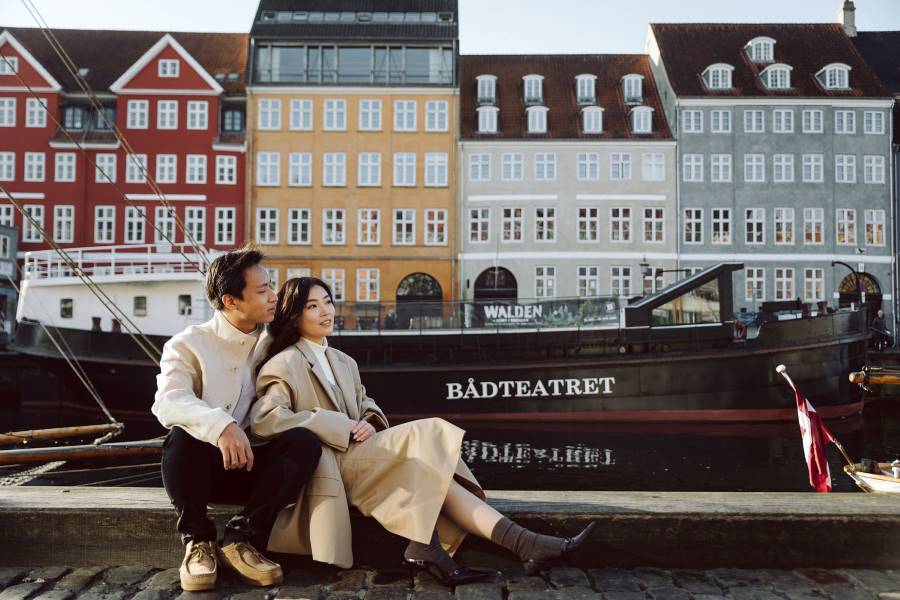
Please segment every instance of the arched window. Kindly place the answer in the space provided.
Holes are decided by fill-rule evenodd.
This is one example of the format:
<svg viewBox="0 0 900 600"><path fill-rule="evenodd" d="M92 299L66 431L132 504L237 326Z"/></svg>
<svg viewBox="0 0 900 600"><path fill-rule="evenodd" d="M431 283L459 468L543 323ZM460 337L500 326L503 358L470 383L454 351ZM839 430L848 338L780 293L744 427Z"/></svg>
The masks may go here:
<svg viewBox="0 0 900 600"><path fill-rule="evenodd" d="M583 109L582 114L582 125L584 133L602 133L603 129L603 110L601 107L593 106L588 106Z"/></svg>
<svg viewBox="0 0 900 600"><path fill-rule="evenodd" d="M761 72L760 76L765 86L770 89L789 89L791 86L791 73L792 67L782 64L775 64L768 67Z"/></svg>
<svg viewBox="0 0 900 600"><path fill-rule="evenodd" d="M516 300L518 296L517 289L517 281L513 274L507 269L503 267L490 267L482 272L476 279L474 286L474 296L475 300L492 300L507 299Z"/></svg>
<svg viewBox="0 0 900 600"><path fill-rule="evenodd" d="M596 76L591 74L582 74L577 76L576 77L576 94L578 102L584 104L593 104L596 100Z"/></svg>
<svg viewBox="0 0 900 600"><path fill-rule="evenodd" d="M851 68L847 65L842 63L832 63L820 70L816 75L818 81L825 89L834 90L849 89L849 73Z"/></svg>
<svg viewBox="0 0 900 600"><path fill-rule="evenodd" d="M524 100L526 104L543 104L542 87L543 76L531 74L523 77L524 85Z"/></svg>
<svg viewBox="0 0 900 600"><path fill-rule="evenodd" d="M496 83L497 77L493 75L485 74L476 77L477 85L477 100L478 104L496 104Z"/></svg>
<svg viewBox="0 0 900 600"><path fill-rule="evenodd" d="M653 109L645 106L635 107L631 112L632 126L632 131L635 133L652 133L652 117Z"/></svg>
<svg viewBox="0 0 900 600"><path fill-rule="evenodd" d="M774 50L775 40L768 37L758 37L749 41L745 47L748 56L753 63L769 63L774 61Z"/></svg>
<svg viewBox="0 0 900 600"><path fill-rule="evenodd" d="M643 76L636 74L628 74L622 78L623 94L625 102L629 104L640 104L643 102L642 95L642 88Z"/></svg>
<svg viewBox="0 0 900 600"><path fill-rule="evenodd" d="M732 80L732 74L734 67L730 65L722 63L710 65L703 73L702 77L707 88L712 89L730 89L733 87Z"/></svg>

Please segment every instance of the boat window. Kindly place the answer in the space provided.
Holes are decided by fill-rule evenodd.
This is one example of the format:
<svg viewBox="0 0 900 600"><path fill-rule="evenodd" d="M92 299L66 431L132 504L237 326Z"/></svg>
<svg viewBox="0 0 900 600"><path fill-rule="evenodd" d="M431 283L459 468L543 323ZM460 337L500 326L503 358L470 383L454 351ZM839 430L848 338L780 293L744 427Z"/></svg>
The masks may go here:
<svg viewBox="0 0 900 600"><path fill-rule="evenodd" d="M192 304L190 295L178 295L178 314L182 316L190 316L192 311L191 308Z"/></svg>
<svg viewBox="0 0 900 600"><path fill-rule="evenodd" d="M678 325L712 323L721 323L718 280L716 279L699 286L663 305L652 310L652 325Z"/></svg>
<svg viewBox="0 0 900 600"><path fill-rule="evenodd" d="M147 316L147 296L134 296L134 305L133 309L134 315L139 317L143 317Z"/></svg>
<svg viewBox="0 0 900 600"><path fill-rule="evenodd" d="M73 299L69 298L64 298L60 300L60 317L63 318L69 319L73 318Z"/></svg>

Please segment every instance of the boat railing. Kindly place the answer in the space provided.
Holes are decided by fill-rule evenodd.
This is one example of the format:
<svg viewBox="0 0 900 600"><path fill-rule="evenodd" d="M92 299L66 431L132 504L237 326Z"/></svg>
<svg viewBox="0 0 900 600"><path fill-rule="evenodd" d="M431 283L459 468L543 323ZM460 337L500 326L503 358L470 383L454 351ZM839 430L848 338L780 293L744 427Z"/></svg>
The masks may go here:
<svg viewBox="0 0 900 600"><path fill-rule="evenodd" d="M104 246L65 249L67 254L80 270L93 277L98 276L186 273L198 273L202 271L203 259L192 244L160 244ZM23 278L29 280L45 280L76 277L76 274L70 264L66 261L54 250L28 251L24 257Z"/></svg>

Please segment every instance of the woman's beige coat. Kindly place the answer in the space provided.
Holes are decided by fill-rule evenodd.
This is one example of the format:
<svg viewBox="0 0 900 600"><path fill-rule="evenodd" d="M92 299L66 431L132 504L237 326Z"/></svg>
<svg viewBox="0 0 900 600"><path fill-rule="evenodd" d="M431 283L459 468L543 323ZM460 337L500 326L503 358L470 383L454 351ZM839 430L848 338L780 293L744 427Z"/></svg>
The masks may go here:
<svg viewBox="0 0 900 600"><path fill-rule="evenodd" d="M348 495L342 476L342 462L350 447L350 432L356 421L367 416L377 431L390 427L382 411L366 394L355 360L342 352L329 347L326 355L345 402L340 403L313 352L302 341L277 354L261 368L257 381L257 399L251 410L251 427L255 435L268 439L294 427L306 427L318 436L323 446L323 452L315 473L295 503L281 511L271 532L268 547L270 551L312 555L315 560L349 568L353 565ZM485 496L459 455L464 431L437 418L418 422L420 435L402 434L406 425L379 433L351 450L356 465L368 453L383 465L386 457L414 456L416 463L432 465L410 481L408 468L383 471L374 483L379 489L357 504L362 514L370 514L393 533L428 544L436 518L440 540L453 554L466 534L459 527L438 515L452 477L481 498ZM405 491L414 491L420 512L394 500Z"/></svg>

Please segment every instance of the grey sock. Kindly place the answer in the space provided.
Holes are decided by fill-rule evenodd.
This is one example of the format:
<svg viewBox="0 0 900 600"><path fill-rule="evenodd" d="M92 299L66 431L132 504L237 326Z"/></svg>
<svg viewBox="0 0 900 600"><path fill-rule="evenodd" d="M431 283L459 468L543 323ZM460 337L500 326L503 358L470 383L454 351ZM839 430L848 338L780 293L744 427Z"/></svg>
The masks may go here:
<svg viewBox="0 0 900 600"><path fill-rule="evenodd" d="M491 534L491 541L515 553L523 560L543 560L555 558L562 555L565 546L566 540L562 538L538 534L519 525L504 516L495 526Z"/></svg>

